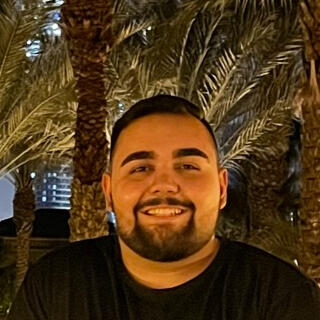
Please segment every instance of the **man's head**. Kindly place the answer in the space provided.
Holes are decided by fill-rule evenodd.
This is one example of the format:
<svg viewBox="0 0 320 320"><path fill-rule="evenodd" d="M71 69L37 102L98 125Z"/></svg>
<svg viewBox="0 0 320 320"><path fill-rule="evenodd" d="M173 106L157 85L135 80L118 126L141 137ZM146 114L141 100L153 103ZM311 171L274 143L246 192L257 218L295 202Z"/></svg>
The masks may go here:
<svg viewBox="0 0 320 320"><path fill-rule="evenodd" d="M187 100L177 97L160 95L137 103L115 124L111 140L111 172L103 176L103 187L108 207L116 213L118 233L122 241L135 252L148 259L159 261L175 261L186 257L200 250L213 236L219 210L224 207L226 200L227 178L226 170L219 167L215 140L209 124L201 117L199 109Z"/></svg>
<svg viewBox="0 0 320 320"><path fill-rule="evenodd" d="M122 131L135 120L144 117L148 115L157 114L172 114L189 115L194 117L201 121L208 131L212 138L212 141L217 152L217 155L219 159L218 150L218 145L210 124L206 121L204 117L201 109L192 103L185 99L180 97L175 96L163 95L158 95L153 97L142 100L139 101L130 108L114 125L111 137L110 156L110 161L112 162L115 147L119 136Z"/></svg>

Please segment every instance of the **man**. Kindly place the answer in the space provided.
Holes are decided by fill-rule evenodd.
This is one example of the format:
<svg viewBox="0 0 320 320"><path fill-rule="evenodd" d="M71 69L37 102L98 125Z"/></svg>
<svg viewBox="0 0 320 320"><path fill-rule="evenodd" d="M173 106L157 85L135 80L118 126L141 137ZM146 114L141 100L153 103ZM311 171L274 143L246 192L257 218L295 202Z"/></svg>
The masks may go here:
<svg viewBox="0 0 320 320"><path fill-rule="evenodd" d="M269 320L320 320L320 300L317 286L294 267L260 250L247 245L214 237L219 210L226 205L227 171L220 167L216 141L208 123L202 118L197 107L182 98L161 95L138 102L116 123L112 134L110 172L104 175L102 183L108 209L115 212L117 220L117 235L79 242L49 254L31 268L12 308L9 319L86 319L130 319Z"/></svg>

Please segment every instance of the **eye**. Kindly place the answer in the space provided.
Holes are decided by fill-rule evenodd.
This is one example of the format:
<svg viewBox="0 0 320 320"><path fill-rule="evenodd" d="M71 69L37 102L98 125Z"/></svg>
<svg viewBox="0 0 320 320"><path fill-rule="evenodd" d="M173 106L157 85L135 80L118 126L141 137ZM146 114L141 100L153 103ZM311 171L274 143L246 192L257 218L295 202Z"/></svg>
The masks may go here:
<svg viewBox="0 0 320 320"><path fill-rule="evenodd" d="M140 165L142 166L138 166L133 168L128 172L131 174L139 173L143 173L148 171L151 169L147 166Z"/></svg>
<svg viewBox="0 0 320 320"><path fill-rule="evenodd" d="M193 164L185 163L181 163L183 164L180 164L175 167L180 170L191 171L195 170L193 171L198 171L200 170L199 167Z"/></svg>

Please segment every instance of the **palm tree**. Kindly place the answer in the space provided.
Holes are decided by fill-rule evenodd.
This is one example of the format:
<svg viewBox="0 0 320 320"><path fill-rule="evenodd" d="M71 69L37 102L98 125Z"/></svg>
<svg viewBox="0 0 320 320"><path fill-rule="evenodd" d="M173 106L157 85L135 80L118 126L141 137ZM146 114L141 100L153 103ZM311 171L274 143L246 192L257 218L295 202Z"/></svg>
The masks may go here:
<svg viewBox="0 0 320 320"><path fill-rule="evenodd" d="M14 219L17 229L17 276L16 289L21 284L28 264L28 239L32 230L32 222L34 218L34 198L30 176L30 162L39 161L70 152L73 146L73 125L75 118L75 105L73 101L72 86L72 70L66 54L64 43L47 43L46 51L31 60L27 59L25 50L27 42L31 40L37 32L45 23L47 8L41 9L37 8L21 11L13 0L6 0L1 3L0 10L0 132L0 178L5 175L10 176L16 187L16 193L14 201ZM36 12L38 18L35 22L34 16Z"/></svg>
<svg viewBox="0 0 320 320"><path fill-rule="evenodd" d="M24 165L11 174L14 178L16 188L13 203L13 213L14 211L13 219L16 226L17 233L16 264L15 292L17 292L23 280L28 268L29 256L29 241L33 228L33 222L35 218L34 212L35 208L35 200L31 175L31 171L28 165Z"/></svg>
<svg viewBox="0 0 320 320"><path fill-rule="evenodd" d="M78 105L75 138L74 163L74 176L72 184L70 231L72 241L100 236L107 234L107 228L105 208L105 203L100 184L101 177L107 163L107 143L105 129L107 114L105 95L104 64L106 60L107 48L112 46L114 39L111 28L113 5L111 1L66 0L62 7L63 29L68 45L70 58L77 81L76 88L78 95Z"/></svg>
<svg viewBox="0 0 320 320"><path fill-rule="evenodd" d="M313 278L320 284L320 254L319 250L320 244L320 204L319 199L320 177L319 169L320 139L320 70L319 66L320 60L320 39L319 35L320 25L320 3L316 0L308 0L301 3L301 21L305 45L305 57L308 64L306 68L306 75L309 81L305 81L304 89L301 94L302 101L301 106L303 122L302 129L302 177L301 200L301 225L302 249L299 262L302 268Z"/></svg>

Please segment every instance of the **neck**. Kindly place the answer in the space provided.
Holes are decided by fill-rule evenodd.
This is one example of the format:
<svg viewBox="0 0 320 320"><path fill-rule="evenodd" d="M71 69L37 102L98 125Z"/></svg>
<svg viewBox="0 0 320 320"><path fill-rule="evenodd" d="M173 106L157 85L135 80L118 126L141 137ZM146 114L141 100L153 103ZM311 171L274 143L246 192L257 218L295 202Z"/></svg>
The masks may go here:
<svg viewBox="0 0 320 320"><path fill-rule="evenodd" d="M213 237L202 249L188 257L175 262L160 262L154 261L141 257L131 249L120 239L119 240L123 262L127 270L136 281L148 287L156 289L162 289L175 287L184 283L194 278L203 272L208 267L215 257L219 249L220 245L219 240Z"/></svg>

